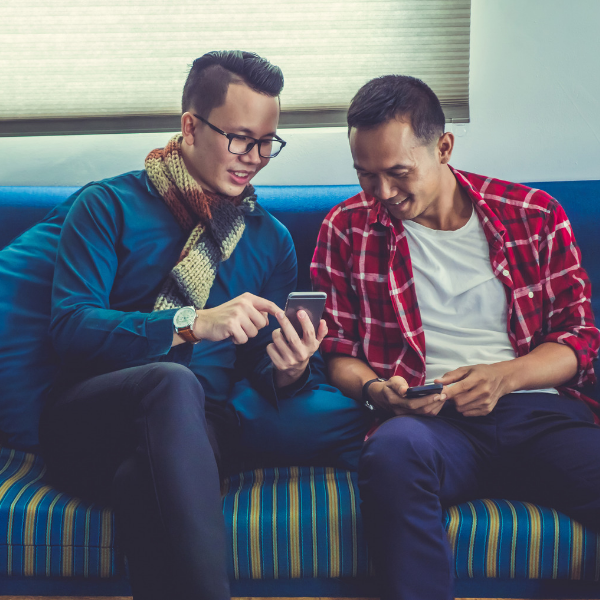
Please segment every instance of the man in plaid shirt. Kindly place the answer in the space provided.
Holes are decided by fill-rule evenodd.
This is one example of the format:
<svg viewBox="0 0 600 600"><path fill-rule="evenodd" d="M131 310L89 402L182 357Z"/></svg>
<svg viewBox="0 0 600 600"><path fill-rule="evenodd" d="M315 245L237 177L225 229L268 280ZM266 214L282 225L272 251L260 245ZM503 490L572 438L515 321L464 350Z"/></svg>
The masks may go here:
<svg viewBox="0 0 600 600"><path fill-rule="evenodd" d="M320 347L327 358L330 380L347 395L365 403L383 422L367 440L359 468L362 508L383 599L451 599L453 560L442 523L442 507L483 496L509 496L553 506L592 528L600 530L600 433L597 404L580 390L595 381L592 362L597 357L600 338L590 306L590 286L568 218L558 202L540 190L454 170L449 164L454 142L452 133L444 131L445 119L438 98L422 81L406 76L386 76L368 82L353 99L348 115L350 147L363 192L331 209L321 228L311 270L314 288L329 293L325 317L330 331ZM442 390L411 399L408 387L442 383Z"/></svg>

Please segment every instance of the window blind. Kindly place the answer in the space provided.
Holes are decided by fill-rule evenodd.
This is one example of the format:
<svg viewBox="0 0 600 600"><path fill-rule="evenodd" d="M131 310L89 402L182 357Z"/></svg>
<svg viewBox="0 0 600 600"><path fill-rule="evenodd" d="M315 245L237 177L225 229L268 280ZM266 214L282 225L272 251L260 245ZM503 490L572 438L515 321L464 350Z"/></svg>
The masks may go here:
<svg viewBox="0 0 600 600"><path fill-rule="evenodd" d="M423 79L439 96L449 121L468 122L468 99L470 0L241 0L3 0L0 5L0 133L7 135L46 133L80 128L82 133L94 131L156 131L178 129L182 87L193 59L214 49L242 49L256 52L282 68L286 80L282 98L282 125L295 126L343 124L348 103L361 85L375 76L392 73L409 74Z"/></svg>

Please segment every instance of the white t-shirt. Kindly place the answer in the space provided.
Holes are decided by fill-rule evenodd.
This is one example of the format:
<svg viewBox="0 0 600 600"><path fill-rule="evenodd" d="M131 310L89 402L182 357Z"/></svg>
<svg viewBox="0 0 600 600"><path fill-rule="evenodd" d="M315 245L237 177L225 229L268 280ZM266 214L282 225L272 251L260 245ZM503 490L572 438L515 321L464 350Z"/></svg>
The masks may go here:
<svg viewBox="0 0 600 600"><path fill-rule="evenodd" d="M493 363L514 359L516 355L508 337L507 326L508 303L503 285L494 275L489 256L489 246L481 224L474 209L469 220L461 229L453 231L434 230L408 220L403 221L409 248L418 303L424 330L426 346L426 382L430 383L445 373L462 366ZM540 390L522 390L552 393L558 393L554 388Z"/></svg>

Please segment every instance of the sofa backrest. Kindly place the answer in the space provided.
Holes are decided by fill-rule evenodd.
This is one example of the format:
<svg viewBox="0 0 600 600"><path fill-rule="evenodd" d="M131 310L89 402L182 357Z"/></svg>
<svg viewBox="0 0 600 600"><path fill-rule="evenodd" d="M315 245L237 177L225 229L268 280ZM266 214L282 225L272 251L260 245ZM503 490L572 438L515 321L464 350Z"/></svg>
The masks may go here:
<svg viewBox="0 0 600 600"><path fill-rule="evenodd" d="M324 217L331 207L359 192L359 186L256 186L260 203L266 208L289 229L296 246L299 267L298 290L310 290L309 267L320 225ZM598 229L600 222L600 180L592 181L528 183L532 187L543 189L561 202L570 219L583 256L583 264L589 274L594 292L593 301L594 314L600 315L600 233ZM0 249L26 229L43 218L50 209L76 191L77 187L0 187Z"/></svg>

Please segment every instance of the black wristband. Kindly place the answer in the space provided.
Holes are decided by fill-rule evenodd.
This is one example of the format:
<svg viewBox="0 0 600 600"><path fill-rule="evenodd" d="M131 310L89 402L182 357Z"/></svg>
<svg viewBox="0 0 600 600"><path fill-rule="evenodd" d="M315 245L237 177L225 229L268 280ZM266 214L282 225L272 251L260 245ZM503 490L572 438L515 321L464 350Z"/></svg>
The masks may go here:
<svg viewBox="0 0 600 600"><path fill-rule="evenodd" d="M374 414L378 411L376 408L371 402L368 392L370 385L376 382L384 382L387 380L380 378L376 378L368 381L363 385L362 392L362 398L364 406L370 411Z"/></svg>

